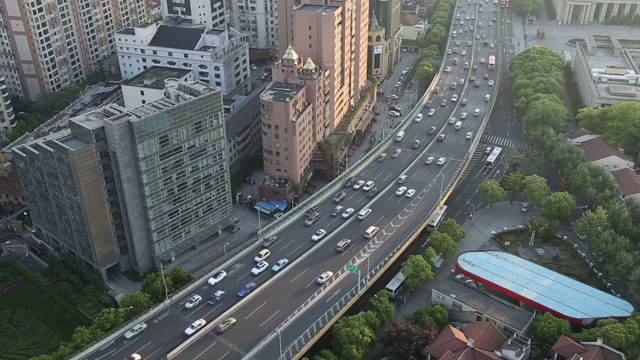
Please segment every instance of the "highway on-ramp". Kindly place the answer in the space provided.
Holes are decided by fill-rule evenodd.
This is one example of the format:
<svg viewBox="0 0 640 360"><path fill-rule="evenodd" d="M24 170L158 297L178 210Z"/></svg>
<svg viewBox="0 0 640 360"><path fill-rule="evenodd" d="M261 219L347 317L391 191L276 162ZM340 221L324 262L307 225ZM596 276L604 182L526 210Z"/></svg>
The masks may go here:
<svg viewBox="0 0 640 360"><path fill-rule="evenodd" d="M320 221L308 228L302 218L280 232L276 243L270 247L269 270L257 276L250 275L257 250L224 269L229 275L219 284L210 288L205 279L195 292L205 299L201 304L190 310L183 308L190 293L147 322L148 329L133 340L117 339L86 359L122 358L137 352L145 359L160 359L188 338L182 331L199 318L216 322L224 312L241 300L235 293L248 282L254 281L259 287L229 315L237 319L236 325L220 336L212 332L193 335L202 336L177 357L187 359L241 359L319 290L316 278L324 271L338 272L366 247L370 267L380 262L423 221L439 202L442 190L454 176L473 140L464 139L467 132L477 135L490 103L485 101L485 94L493 95L496 89L487 85L489 80L496 80L496 72L487 70L488 57L499 50L483 45L482 33L492 42L497 42L497 25L487 26L497 14L491 10L499 5L488 3L480 13L477 6L462 3L464 7L455 9L461 16L474 15L484 25L469 32L463 32L474 21L465 21L465 25L454 25L454 29L463 30L451 44L451 49L458 47L458 53L447 55L446 64L452 71L442 74L439 93L433 96L431 107L437 110L434 116L428 116L429 109L424 109L422 121L410 124L403 140L393 144L386 152L389 156L383 161L374 161L358 175L357 179L373 180L381 192L371 199L365 191L345 188L346 197L339 205L359 209L369 207L374 211L366 220L359 220L356 213L348 219L329 215L336 205L331 198L317 205L321 213ZM287 327L280 332L284 349L293 341L319 316L333 305L332 298L354 286L358 278L352 275L331 279L325 294ZM404 186L417 192L412 198L394 195L399 185L395 182L401 173L409 176ZM273 341L263 348L256 359L278 359L278 341ZM280 258L288 258L289 264L273 281L261 288L262 284L275 277L270 268ZM214 290L226 290L227 296L214 305L207 304L206 300ZM372 224L383 230L371 241L364 239L363 232ZM458 131L448 121L450 117L460 118L463 111L469 114ZM346 238L351 240L351 246L341 253L335 251L336 242ZM311 237L320 227L330 233L320 242L311 242ZM445 165L425 165L425 160L430 156L447 158ZM449 101L454 93L468 101L466 106ZM463 86L452 90L451 84L463 78ZM395 160L389 155L397 148L403 149ZM480 83L479 88L467 80L474 75ZM367 260L358 264L362 272L367 272ZM430 136L426 132L434 125L439 130ZM415 139L422 143L416 150L411 147ZM440 134L446 134L444 141L434 140ZM469 69L464 69L464 61L471 61ZM473 116L474 109L479 109L480 116ZM443 99L447 99L446 106L439 106ZM477 72L470 69L473 65L479 66ZM459 58L457 66L452 63L455 57ZM463 49L468 53L464 56L460 55ZM467 41L472 41L472 46L467 46ZM483 79L485 72L490 78Z"/></svg>

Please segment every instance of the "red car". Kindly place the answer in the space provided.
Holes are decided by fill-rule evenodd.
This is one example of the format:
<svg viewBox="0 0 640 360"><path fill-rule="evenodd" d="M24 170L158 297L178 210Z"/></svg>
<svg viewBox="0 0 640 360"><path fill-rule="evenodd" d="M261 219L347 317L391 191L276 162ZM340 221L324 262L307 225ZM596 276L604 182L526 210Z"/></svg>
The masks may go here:
<svg viewBox="0 0 640 360"><path fill-rule="evenodd" d="M379 162L384 161L386 159L387 155L386 153L381 153L377 158L376 160Z"/></svg>

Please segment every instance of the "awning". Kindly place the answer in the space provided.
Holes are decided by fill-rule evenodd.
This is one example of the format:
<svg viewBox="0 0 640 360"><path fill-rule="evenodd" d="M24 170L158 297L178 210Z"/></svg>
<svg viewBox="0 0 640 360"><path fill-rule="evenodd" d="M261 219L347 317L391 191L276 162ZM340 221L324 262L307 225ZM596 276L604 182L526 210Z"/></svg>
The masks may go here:
<svg viewBox="0 0 640 360"><path fill-rule="evenodd" d="M278 200L272 200L268 202L268 204L279 210L283 212L286 210L287 204L286 202Z"/></svg>
<svg viewBox="0 0 640 360"><path fill-rule="evenodd" d="M258 201L254 207L257 211L260 211L266 214L271 214L276 208L276 207L268 203L263 201Z"/></svg>

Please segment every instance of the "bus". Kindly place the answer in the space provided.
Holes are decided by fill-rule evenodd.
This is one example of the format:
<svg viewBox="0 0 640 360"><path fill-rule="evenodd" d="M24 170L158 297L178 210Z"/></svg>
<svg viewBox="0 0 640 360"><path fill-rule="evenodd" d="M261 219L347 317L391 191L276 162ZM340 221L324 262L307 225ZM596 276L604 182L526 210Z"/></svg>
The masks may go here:
<svg viewBox="0 0 640 360"><path fill-rule="evenodd" d="M494 70L496 65L496 60L495 55L490 55L489 57L488 66L488 70Z"/></svg>
<svg viewBox="0 0 640 360"><path fill-rule="evenodd" d="M437 210L435 215L432 220L431 220L427 226L427 231L433 231L437 230L437 229L442 222L448 208L445 204L439 209Z"/></svg>
<svg viewBox="0 0 640 360"><path fill-rule="evenodd" d="M503 149L499 147L495 147L492 151L488 158L486 159L485 166L489 168L493 168L499 161L499 158L501 154L502 150Z"/></svg>
<svg viewBox="0 0 640 360"><path fill-rule="evenodd" d="M399 271L390 282L386 285L385 289L389 294L391 298L393 298L398 295L398 293L402 290L406 277L403 273L402 271Z"/></svg>

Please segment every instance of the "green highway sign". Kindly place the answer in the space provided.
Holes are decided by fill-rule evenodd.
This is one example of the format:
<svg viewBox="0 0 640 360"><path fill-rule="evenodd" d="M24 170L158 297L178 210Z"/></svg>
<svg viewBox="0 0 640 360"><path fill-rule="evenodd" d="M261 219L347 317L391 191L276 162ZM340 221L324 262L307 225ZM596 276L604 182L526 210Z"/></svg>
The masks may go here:
<svg viewBox="0 0 640 360"><path fill-rule="evenodd" d="M347 264L346 266L346 270L354 274L359 275L360 271L360 269L356 266L352 264Z"/></svg>

